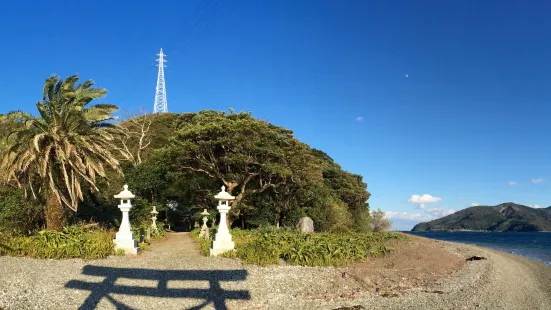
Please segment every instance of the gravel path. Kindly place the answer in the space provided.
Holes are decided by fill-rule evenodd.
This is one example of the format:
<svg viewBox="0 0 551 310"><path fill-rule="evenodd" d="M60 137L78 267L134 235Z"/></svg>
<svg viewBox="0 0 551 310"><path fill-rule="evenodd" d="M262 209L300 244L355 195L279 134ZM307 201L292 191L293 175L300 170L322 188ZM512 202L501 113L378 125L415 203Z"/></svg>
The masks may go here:
<svg viewBox="0 0 551 310"><path fill-rule="evenodd" d="M0 257L0 309L217 309L333 309L356 306L360 309L551 309L551 269L539 263L516 256L472 246L446 243L450 249L466 256L479 255L489 259L470 262L453 277L424 288L414 289L403 295L395 297L384 297L364 289L361 282L342 276L344 269L285 266L264 268L242 264L232 259L202 257L198 252L197 246L187 233L170 234L167 240L154 244L150 250L136 257L113 257L102 260L39 260L24 258Z"/></svg>

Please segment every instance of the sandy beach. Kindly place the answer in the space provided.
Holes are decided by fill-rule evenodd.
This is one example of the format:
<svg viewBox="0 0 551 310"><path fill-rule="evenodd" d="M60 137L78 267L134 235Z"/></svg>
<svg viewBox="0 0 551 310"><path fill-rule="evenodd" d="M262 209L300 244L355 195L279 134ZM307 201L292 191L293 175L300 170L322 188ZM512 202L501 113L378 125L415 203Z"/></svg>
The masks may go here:
<svg viewBox="0 0 551 310"><path fill-rule="evenodd" d="M69 260L61 261L8 257L0 257L0 309L153 309L161 307L165 309L517 309L551 309L551 268L539 262L514 255L495 251L479 247L414 237L407 246L398 246L394 254L369 262L341 268L314 268L291 266L260 267L248 265L227 258L208 258L200 256L195 243L186 234L171 234L167 240L154 245L152 249L135 258L113 257L102 260ZM476 255L487 259L471 261L464 260Z"/></svg>

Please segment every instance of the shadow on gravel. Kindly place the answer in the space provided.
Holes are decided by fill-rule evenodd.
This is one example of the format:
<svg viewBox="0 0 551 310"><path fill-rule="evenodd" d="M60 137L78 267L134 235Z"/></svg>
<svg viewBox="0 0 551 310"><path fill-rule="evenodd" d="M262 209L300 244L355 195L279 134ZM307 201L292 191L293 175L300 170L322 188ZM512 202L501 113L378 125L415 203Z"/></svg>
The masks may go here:
<svg viewBox="0 0 551 310"><path fill-rule="evenodd" d="M148 296L162 298L188 298L205 300L201 304L187 309L197 310L207 306L213 302L215 309L227 309L225 301L229 299L249 300L251 298L248 291L240 290L223 290L219 283L223 281L244 281L247 276L247 270L165 270L122 268L116 268L88 265L83 268L82 275L105 277L102 282L87 282L76 280L69 281L65 286L67 288L90 291L90 294L79 309L95 309L97 304L104 298L108 300L118 309L134 309L114 299L110 294L115 294L141 296ZM209 289L191 288L167 288L168 281L205 281L209 283ZM156 287L135 286L115 284L118 279L124 279L123 282L128 282L134 280L150 280L158 282Z"/></svg>

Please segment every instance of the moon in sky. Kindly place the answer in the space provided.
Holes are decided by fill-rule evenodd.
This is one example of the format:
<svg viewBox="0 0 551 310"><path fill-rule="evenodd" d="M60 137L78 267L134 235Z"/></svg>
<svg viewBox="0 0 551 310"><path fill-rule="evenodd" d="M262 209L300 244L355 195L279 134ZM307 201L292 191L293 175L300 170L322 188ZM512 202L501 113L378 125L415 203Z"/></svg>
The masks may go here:
<svg viewBox="0 0 551 310"><path fill-rule="evenodd" d="M405 74L405 78L409 78L409 75L407 74Z"/></svg>

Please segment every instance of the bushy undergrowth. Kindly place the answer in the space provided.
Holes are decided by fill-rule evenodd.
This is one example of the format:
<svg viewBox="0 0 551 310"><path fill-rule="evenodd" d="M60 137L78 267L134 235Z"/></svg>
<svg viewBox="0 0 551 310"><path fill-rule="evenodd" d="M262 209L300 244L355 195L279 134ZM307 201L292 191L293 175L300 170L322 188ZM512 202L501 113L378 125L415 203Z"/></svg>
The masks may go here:
<svg viewBox="0 0 551 310"><path fill-rule="evenodd" d="M30 236L17 236L13 237L4 236L0 236L0 242L3 246L0 249L0 254L6 254L16 256L27 256L35 258L50 259L59 259L78 258L91 259L104 258L110 255L116 255L113 240L113 233L101 230L86 231L80 228L71 226L64 228L61 232L46 230L41 231L34 235Z"/></svg>
<svg viewBox="0 0 551 310"><path fill-rule="evenodd" d="M166 231L162 225L158 225L156 230L151 229L151 240L155 240L162 239L166 236ZM137 226L132 226L132 230L134 234L134 238L138 241L140 241L140 235L141 229L143 229L145 235L147 230L150 225L149 223L148 223Z"/></svg>
<svg viewBox="0 0 551 310"><path fill-rule="evenodd" d="M198 242L200 249L200 253L205 256L209 256L210 254L210 248L212 240L213 239L205 239L201 237L199 237L200 229L196 229L190 232L190 236L197 242Z"/></svg>
<svg viewBox="0 0 551 310"><path fill-rule="evenodd" d="M42 222L43 212L43 207L39 202L30 200L25 198L25 194L22 190L0 185L0 231L12 234L27 234L35 232Z"/></svg>
<svg viewBox="0 0 551 310"><path fill-rule="evenodd" d="M115 236L115 232L95 227L92 229L84 229L78 226L70 226L65 228L60 232L48 230L43 230L31 236L25 236L0 233L0 255L23 256L46 259L66 259L73 258L94 259L103 258L113 255L121 255L124 253L115 251L113 240ZM157 231L152 231L151 236L151 240L157 240L166 237L166 232L163 228L159 226ZM150 244L144 243L139 243L140 250L146 250ZM136 239L140 238L139 231L141 227L133 228Z"/></svg>
<svg viewBox="0 0 551 310"><path fill-rule="evenodd" d="M405 236L400 234L388 232L368 233L355 233L344 230L338 230L333 233L325 233L305 234L297 232L272 230L268 231L258 230L232 230L232 234L236 247L235 253L224 253L224 257L238 257L245 263L264 266L279 263L282 258L287 264L306 266L338 266L372 257L387 254L393 249L387 245L390 240L406 240ZM208 255L211 241L199 238L197 230L191 233L199 243L202 255Z"/></svg>

